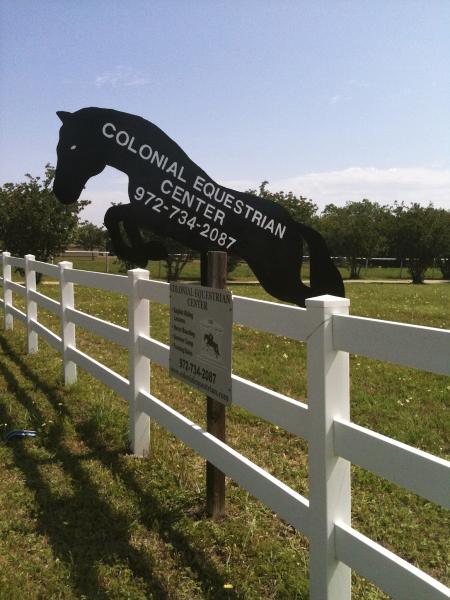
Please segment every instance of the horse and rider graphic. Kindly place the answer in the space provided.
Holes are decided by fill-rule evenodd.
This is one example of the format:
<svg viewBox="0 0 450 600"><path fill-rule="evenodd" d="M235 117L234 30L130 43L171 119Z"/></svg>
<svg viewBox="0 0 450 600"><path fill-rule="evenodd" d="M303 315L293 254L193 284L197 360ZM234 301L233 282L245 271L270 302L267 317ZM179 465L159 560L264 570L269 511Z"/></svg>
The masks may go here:
<svg viewBox="0 0 450 600"><path fill-rule="evenodd" d="M210 348L214 353L216 358L219 358L220 354L218 344L214 339L214 335L209 332L204 334L203 338L206 343L206 346Z"/></svg>

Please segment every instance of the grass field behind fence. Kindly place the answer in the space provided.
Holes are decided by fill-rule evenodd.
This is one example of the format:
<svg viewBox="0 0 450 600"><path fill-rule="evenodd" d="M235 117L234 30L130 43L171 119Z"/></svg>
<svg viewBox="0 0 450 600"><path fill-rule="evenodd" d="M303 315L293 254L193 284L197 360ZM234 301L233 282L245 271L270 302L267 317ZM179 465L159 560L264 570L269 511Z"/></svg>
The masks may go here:
<svg viewBox="0 0 450 600"><path fill-rule="evenodd" d="M308 597L308 541L227 478L227 518L217 523L205 517L204 461L152 421L151 459L135 459L127 453L127 406L118 396L79 369L79 382L68 390L62 385L60 356L41 340L39 354L27 356L24 329L18 322L13 333L0 329L0 433L16 428L33 428L39 432L39 438L0 444L0 599L143 599L152 598L195 599L205 598L304 599ZM449 458L450 379L351 355L351 418L357 423L442 457ZM449 523L447 511L355 466L352 470L353 506L352 525L449 585ZM306 398L306 369L304 344L235 325L233 348L233 372L298 399ZM227 437L229 444L304 495L308 495L306 442L258 419L236 406L227 410ZM409 286L393 284L346 285L352 314L450 329L450 285ZM168 377L166 370L153 366L152 393L203 426L206 412L204 396ZM126 327L126 297L76 286L76 308ZM127 356L123 349L77 328L78 347L127 377ZM151 335L168 343L168 308L154 303L151 310ZM383 599L387 596L354 574L354 598L361 600ZM259 286L237 286L234 293L269 299ZM39 318L59 334L58 320L41 309ZM44 285L41 291L57 299L58 286Z"/></svg>
<svg viewBox="0 0 450 600"><path fill-rule="evenodd" d="M360 273L361 279L400 279L409 280L410 278L407 268L377 266L377 267L362 268ZM106 257L95 257L93 261L91 257L87 256L82 258L76 257L57 257L54 261L65 260L72 261L74 268L88 270L106 272ZM240 262L237 266L230 274L230 281L255 281L256 279L252 271L245 262ZM200 267L199 260L193 260L186 265L181 274L182 279L198 279ZM166 270L164 261L150 261L148 265L153 277L159 279L166 280ZM108 258L108 267L110 273L120 273L120 264L115 257ZM439 268L436 267L426 270L426 279L442 279L442 274ZM349 279L349 270L345 267L340 267L341 276L345 279ZM309 278L309 263L306 261L303 267L303 277Z"/></svg>

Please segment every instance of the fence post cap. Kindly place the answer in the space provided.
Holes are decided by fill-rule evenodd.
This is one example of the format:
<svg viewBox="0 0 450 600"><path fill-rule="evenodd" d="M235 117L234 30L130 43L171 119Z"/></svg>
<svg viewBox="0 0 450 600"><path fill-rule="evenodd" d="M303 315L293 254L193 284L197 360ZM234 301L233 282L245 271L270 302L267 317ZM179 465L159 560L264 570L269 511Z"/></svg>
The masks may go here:
<svg viewBox="0 0 450 600"><path fill-rule="evenodd" d="M69 261L60 261L58 264L61 270L62 269L67 268L71 268L73 267L73 263Z"/></svg>
<svg viewBox="0 0 450 600"><path fill-rule="evenodd" d="M347 307L350 305L350 300L347 298L343 298L335 296L329 295L323 295L315 297L306 299L306 308L329 308L340 307L338 308Z"/></svg>
<svg viewBox="0 0 450 600"><path fill-rule="evenodd" d="M149 278L149 271L146 269L139 268L135 268L127 271L128 277L133 278Z"/></svg>
<svg viewBox="0 0 450 600"><path fill-rule="evenodd" d="M35 255L31 254L28 254L24 256L24 258L29 260L33 260L35 259Z"/></svg>

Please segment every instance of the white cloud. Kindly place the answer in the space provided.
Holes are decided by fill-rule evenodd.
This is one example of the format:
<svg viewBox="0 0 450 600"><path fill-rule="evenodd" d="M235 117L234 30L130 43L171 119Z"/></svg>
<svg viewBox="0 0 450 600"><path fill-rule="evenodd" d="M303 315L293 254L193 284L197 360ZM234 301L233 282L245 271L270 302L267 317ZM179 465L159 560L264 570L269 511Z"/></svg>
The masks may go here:
<svg viewBox="0 0 450 600"><path fill-rule="evenodd" d="M347 201L358 201L365 198L384 204L396 201L408 203L415 202L425 205L431 202L437 207L450 208L450 169L408 168L393 168L383 169L372 167L352 167L342 170L309 173L289 178L270 181L268 188L272 191L291 191L298 195L308 196L322 208L327 204L332 203L343 205ZM242 190L259 187L260 182L242 181L224 182L224 185Z"/></svg>
<svg viewBox="0 0 450 600"><path fill-rule="evenodd" d="M342 98L343 97L339 94L335 94L337 95L332 96L329 102L330 105L334 105L338 103L339 103Z"/></svg>
<svg viewBox="0 0 450 600"><path fill-rule="evenodd" d="M140 73L129 67L119 65L112 70L103 72L95 77L95 86L100 87L108 86L115 87L130 87L147 85L146 84L150 82Z"/></svg>
<svg viewBox="0 0 450 600"><path fill-rule="evenodd" d="M363 89L369 89L373 85L367 81L363 80L350 79L348 83L351 87Z"/></svg>

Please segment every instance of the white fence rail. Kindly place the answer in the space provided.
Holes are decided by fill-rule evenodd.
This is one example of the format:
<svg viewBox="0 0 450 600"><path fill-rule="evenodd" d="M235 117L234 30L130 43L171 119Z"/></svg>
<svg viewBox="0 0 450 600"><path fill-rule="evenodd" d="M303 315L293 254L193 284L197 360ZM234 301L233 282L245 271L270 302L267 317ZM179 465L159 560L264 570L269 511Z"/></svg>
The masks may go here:
<svg viewBox="0 0 450 600"><path fill-rule="evenodd" d="M349 351L450 376L450 331L348 316L348 300L326 296L308 299L306 309L234 296L234 322L306 342L308 354L308 405L302 403L237 376L232 377L233 403L309 441L309 499L305 498L151 394L150 383L150 361L168 368L169 346L151 338L149 330L149 301L169 304L169 284L149 280L148 272L140 269L129 271L128 277L74 270L68 262L52 265L36 261L31 254L22 259L3 252L3 275L0 279L3 291L0 307L4 309L4 329L12 329L15 318L27 327L29 353L38 351L38 335L62 354L65 383L76 382L78 365L114 390L128 402L130 443L134 454L146 455L149 444L149 417L153 417L163 426L263 502L310 539L310 600L350 600L352 568L395 598L421 600L450 598L450 589L352 528L351 509L350 464L354 463L448 509L450 505L450 462L350 422L349 369ZM125 294L128 298L128 328L123 328L80 311L74 307L74 283ZM75 326L87 329L129 349L128 380L76 348ZM36 271L60 280L60 303L36 291ZM38 306L58 316L61 322L61 336L57 335L38 322ZM22 267L26 272L25 285L11 282L11 267ZM13 303L13 293L25 298L26 312L19 310Z"/></svg>

